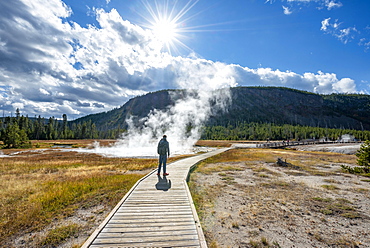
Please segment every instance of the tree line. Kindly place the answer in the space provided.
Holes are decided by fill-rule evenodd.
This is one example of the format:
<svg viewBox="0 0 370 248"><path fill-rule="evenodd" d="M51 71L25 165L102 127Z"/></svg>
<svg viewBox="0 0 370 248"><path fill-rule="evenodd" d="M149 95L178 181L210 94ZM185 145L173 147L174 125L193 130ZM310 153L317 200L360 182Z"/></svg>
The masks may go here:
<svg viewBox="0 0 370 248"><path fill-rule="evenodd" d="M89 120L77 122L76 121L68 122L66 113L62 117L62 121L52 117L48 118L44 118L40 116L32 118L21 115L17 108L15 117L6 117L0 118L0 139L6 148L26 148L31 146L30 140L47 140L70 139L116 139L122 135L126 130L121 128L99 131L93 121ZM244 122L239 122L235 124L206 126L202 130L201 139L208 140L291 140L317 139L326 138L332 140L338 140L342 135L349 134L360 140L370 140L370 131L365 130L339 129L317 127L294 125L285 124L281 125L270 123Z"/></svg>
<svg viewBox="0 0 370 248"><path fill-rule="evenodd" d="M32 118L21 115L18 108L16 111L15 117L6 117L0 118L0 139L4 144L5 147L10 148L26 148L31 146L29 140L47 140L70 139L114 139L119 137L125 130L116 130L98 131L95 124L90 120L79 122L68 122L66 113L62 115L62 120L59 120L54 117L44 118L40 116Z"/></svg>
<svg viewBox="0 0 370 248"><path fill-rule="evenodd" d="M332 140L336 140L340 139L342 135L348 134L359 140L370 140L370 131L365 130L341 129L328 128L294 125L285 124L281 125L270 123L240 122L232 126L231 124L224 126L219 125L215 126L207 126L203 128L201 139L212 140L286 140L294 140L317 139L326 138Z"/></svg>

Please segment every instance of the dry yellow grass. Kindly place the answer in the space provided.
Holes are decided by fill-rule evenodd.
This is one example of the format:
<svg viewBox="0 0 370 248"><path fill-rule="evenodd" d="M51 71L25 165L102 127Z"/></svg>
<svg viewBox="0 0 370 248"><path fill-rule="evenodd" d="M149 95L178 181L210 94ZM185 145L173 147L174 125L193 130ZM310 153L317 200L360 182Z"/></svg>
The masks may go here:
<svg viewBox="0 0 370 248"><path fill-rule="evenodd" d="M96 225L93 219L84 226L63 223L64 219L71 217L79 210L93 208L97 206L103 206L103 212L109 212L135 183L139 179L157 166L157 159L115 158L109 158L94 154L61 151L50 149L52 150L22 150L18 155L0 158L0 247L16 247L14 240L22 239L28 245L25 247L41 247L45 242L52 243L54 247L68 239L68 235L76 235L76 230L80 233L90 233ZM66 229L64 237L56 237L54 230L60 227L62 231ZM42 234L41 230L49 226L55 226L47 233ZM79 146L87 145L86 141L79 143L75 141L74 145ZM20 150L4 150L8 154L13 153ZM169 163L179 158L169 158Z"/></svg>
<svg viewBox="0 0 370 248"><path fill-rule="evenodd" d="M219 140L198 140L195 145L198 146L217 147L230 147L232 144L233 143L229 141Z"/></svg>

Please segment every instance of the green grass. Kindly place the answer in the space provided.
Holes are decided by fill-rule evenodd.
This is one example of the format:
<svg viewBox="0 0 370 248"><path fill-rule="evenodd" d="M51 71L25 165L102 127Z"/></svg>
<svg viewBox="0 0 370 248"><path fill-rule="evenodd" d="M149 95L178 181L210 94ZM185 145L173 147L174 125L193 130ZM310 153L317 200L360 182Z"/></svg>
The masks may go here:
<svg viewBox="0 0 370 248"><path fill-rule="evenodd" d="M272 181L268 183L261 183L261 186L268 188L282 188L286 189L292 187L292 185L288 182L287 182L280 180L275 180L273 181Z"/></svg>
<svg viewBox="0 0 370 248"><path fill-rule="evenodd" d="M49 231L45 238L41 241L39 242L39 246L42 247L47 248L51 248L56 247L61 244L69 238L78 235L79 229L80 231L80 226L76 224L69 224L69 225L58 227Z"/></svg>
<svg viewBox="0 0 370 248"><path fill-rule="evenodd" d="M338 181L333 179L325 179L322 181L329 183L341 184L342 183Z"/></svg>
<svg viewBox="0 0 370 248"><path fill-rule="evenodd" d="M255 248L280 248L280 246L277 242L273 242L271 245L270 243L267 239L266 237L261 237L261 239L259 241L251 240L249 242L250 247Z"/></svg>
<svg viewBox="0 0 370 248"><path fill-rule="evenodd" d="M228 176L224 177L222 177L221 180L227 181L231 181L236 180L232 177Z"/></svg>
<svg viewBox="0 0 370 248"><path fill-rule="evenodd" d="M316 197L311 198L316 201L323 202L332 202L332 199L330 198L326 198Z"/></svg>
<svg viewBox="0 0 370 248"><path fill-rule="evenodd" d="M210 210L212 211L214 207L216 197L215 195L219 193L217 186L211 186L207 188L207 190L199 188L193 181L194 180L190 180L188 183L189 188L191 192L194 203L196 209L200 219L201 219L208 214L209 214Z"/></svg>
<svg viewBox="0 0 370 248"><path fill-rule="evenodd" d="M339 198L335 199L329 198L313 197L312 200L316 202L315 206L318 207L318 211L325 215L339 215L346 218L353 219L358 218L361 216L360 215L357 211L352 202L348 200L343 198Z"/></svg>
<svg viewBox="0 0 370 248"><path fill-rule="evenodd" d="M236 166L230 165L224 165L220 164L217 166L208 167L204 162L198 165L196 169L198 173L199 172L205 174L211 174L216 172L225 173L222 171L239 171L243 170L240 166L234 165Z"/></svg>
<svg viewBox="0 0 370 248"><path fill-rule="evenodd" d="M320 186L328 190L338 190L339 188L337 186L333 185L322 185Z"/></svg>

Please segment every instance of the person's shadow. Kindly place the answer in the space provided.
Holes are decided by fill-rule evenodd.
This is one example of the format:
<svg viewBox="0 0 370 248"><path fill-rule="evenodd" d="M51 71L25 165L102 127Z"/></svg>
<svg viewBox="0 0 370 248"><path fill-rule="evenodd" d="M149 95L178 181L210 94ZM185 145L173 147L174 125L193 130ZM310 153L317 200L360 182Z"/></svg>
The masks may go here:
<svg viewBox="0 0 370 248"><path fill-rule="evenodd" d="M163 179L159 174L158 176L158 181L156 185L155 185L157 190L159 190L168 191L171 187L171 180L168 180L166 176L163 176Z"/></svg>

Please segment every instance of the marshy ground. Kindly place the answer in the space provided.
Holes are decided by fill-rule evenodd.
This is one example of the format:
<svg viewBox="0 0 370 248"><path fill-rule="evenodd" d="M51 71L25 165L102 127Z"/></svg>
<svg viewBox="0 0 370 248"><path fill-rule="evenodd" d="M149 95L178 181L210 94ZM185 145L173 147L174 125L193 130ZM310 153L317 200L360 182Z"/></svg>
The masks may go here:
<svg viewBox="0 0 370 248"><path fill-rule="evenodd" d="M334 153L306 151L261 149L234 149L207 160L199 165L197 169L192 173L190 184L198 210L209 247L370 247L370 239L368 235L370 231L370 178L353 175L342 172L340 165L356 165L356 159L355 155L349 155ZM290 164L286 167L282 167L275 165L278 157Z"/></svg>

